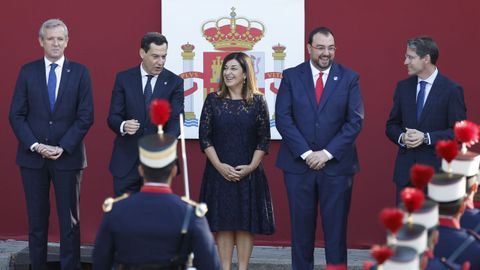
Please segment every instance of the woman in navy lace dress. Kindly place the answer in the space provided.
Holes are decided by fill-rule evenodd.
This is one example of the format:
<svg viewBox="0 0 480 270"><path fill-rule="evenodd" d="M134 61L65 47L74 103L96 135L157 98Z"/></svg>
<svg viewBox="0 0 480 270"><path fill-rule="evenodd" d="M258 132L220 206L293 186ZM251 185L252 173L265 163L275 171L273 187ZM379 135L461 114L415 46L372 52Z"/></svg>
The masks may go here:
<svg viewBox="0 0 480 270"><path fill-rule="evenodd" d="M258 91L251 59L245 53L232 53L225 57L222 66L222 75L218 92L210 93L205 100L202 111L199 132L200 143L202 151L206 154L207 160L201 187L200 201L207 203L209 209L207 216L211 230L216 233L216 239L223 270L230 270L233 250L236 244L239 270L247 270L253 246L254 234L272 234L275 230L271 200L268 184L261 162L262 158L268 151L270 140L270 129L268 109L264 96Z"/></svg>

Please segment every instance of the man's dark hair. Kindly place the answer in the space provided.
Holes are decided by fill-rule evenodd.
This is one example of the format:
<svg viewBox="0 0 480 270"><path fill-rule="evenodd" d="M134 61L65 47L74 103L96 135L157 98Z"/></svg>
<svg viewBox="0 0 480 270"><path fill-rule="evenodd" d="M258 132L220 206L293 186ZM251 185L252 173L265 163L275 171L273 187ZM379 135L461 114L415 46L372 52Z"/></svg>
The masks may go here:
<svg viewBox="0 0 480 270"><path fill-rule="evenodd" d="M319 33L320 33L326 36L332 35L335 39L333 32L328 28L326 27L318 27L314 29L309 33L309 38L308 43L311 45L313 41L313 36Z"/></svg>
<svg viewBox="0 0 480 270"><path fill-rule="evenodd" d="M417 55L421 58L423 58L427 55L430 55L431 63L434 65L436 65L437 60L439 56L439 50L437 45L433 39L429 37L423 36L425 37L421 37L413 38L408 40L407 43L408 48L409 48L415 51Z"/></svg>
<svg viewBox="0 0 480 270"><path fill-rule="evenodd" d="M159 46L165 44L169 45L168 44L166 37L161 34L157 32L147 32L143 37L141 41L141 48L146 52L148 52L150 48L151 43L155 43L154 44Z"/></svg>
<svg viewBox="0 0 480 270"><path fill-rule="evenodd" d="M144 179L149 182L162 183L166 183L168 182L168 178L173 168L177 164L177 160L174 160L173 162L162 168L152 168L142 163L140 163L143 169L144 175Z"/></svg>
<svg viewBox="0 0 480 270"><path fill-rule="evenodd" d="M455 201L443 203L439 203L439 214L441 215L448 216L452 217L459 213L461 207L464 201L464 197L460 199Z"/></svg>

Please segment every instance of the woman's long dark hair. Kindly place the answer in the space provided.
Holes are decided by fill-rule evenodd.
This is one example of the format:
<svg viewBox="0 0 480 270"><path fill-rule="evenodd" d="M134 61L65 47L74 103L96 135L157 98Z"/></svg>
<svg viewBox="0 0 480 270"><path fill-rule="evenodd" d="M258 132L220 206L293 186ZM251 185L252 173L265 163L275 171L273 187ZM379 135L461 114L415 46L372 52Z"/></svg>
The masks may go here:
<svg viewBox="0 0 480 270"><path fill-rule="evenodd" d="M234 59L237 60L241 67L243 72L246 74L246 78L242 86L242 98L249 104L253 99L254 95L262 94L258 89L255 77L255 74L252 61L250 57L246 54L242 52L235 52L229 54L224 58L221 69L220 83L219 92L219 97L224 98L231 97L230 92L228 88L225 83L223 73L225 66L227 62Z"/></svg>

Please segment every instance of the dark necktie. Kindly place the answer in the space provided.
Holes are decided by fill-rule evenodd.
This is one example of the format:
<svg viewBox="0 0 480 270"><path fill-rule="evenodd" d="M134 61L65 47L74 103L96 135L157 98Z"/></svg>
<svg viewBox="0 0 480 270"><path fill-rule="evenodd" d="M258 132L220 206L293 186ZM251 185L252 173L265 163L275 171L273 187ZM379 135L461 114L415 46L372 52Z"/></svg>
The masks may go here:
<svg viewBox="0 0 480 270"><path fill-rule="evenodd" d="M57 79L56 75L55 70L58 65L58 64L53 63L51 64L50 65L50 69L47 83L48 93L50 105L51 112L52 111L54 110L55 98L55 93L56 89Z"/></svg>
<svg viewBox="0 0 480 270"><path fill-rule="evenodd" d="M149 106L152 96L153 92L152 90L151 81L154 76L152 75L147 75L147 82L144 89L144 93L145 105L148 111Z"/></svg>
<svg viewBox="0 0 480 270"><path fill-rule="evenodd" d="M322 81L323 73L321 72L320 71L319 76L316 82L316 100L318 105L320 102L321 97L324 89L323 80Z"/></svg>
<svg viewBox="0 0 480 270"><path fill-rule="evenodd" d="M420 119L424 105L425 97L425 90L427 82L425 81L420 81L419 83L420 85L420 89L417 96L417 122L421 121L420 120Z"/></svg>

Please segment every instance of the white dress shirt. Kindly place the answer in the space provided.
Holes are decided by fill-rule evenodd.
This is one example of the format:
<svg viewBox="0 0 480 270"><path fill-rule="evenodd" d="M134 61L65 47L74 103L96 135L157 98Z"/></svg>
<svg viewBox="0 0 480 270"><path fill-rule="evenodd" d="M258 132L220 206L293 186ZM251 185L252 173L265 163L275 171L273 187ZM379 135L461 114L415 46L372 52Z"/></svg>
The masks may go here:
<svg viewBox="0 0 480 270"><path fill-rule="evenodd" d="M144 69L142 64L140 64L140 70L142 81L142 91L144 94L146 84L147 84L148 79L147 75L149 75ZM152 94L155 87L155 85L158 78L158 75L154 75L152 78L150 84L151 82ZM120 132L122 136L126 134L124 131L123 127L125 123L125 121L123 121L120 126Z"/></svg>
<svg viewBox="0 0 480 270"><path fill-rule="evenodd" d="M425 91L425 97L423 102L425 103L427 99L430 92L432 86L438 74L438 69L436 68L435 70L427 79L423 80L418 77L418 79L416 95L417 97L420 90L420 81L424 81L426 82Z"/></svg>
<svg viewBox="0 0 480 270"><path fill-rule="evenodd" d="M44 55L45 68L46 74L46 85L48 85L48 79L51 67L50 64L54 63L58 65L55 70L56 78L55 97L55 101L58 95L58 92L61 79L62 71L64 65L65 59L64 55L58 60L56 62L52 62L49 60ZM30 150L35 153L35 147L40 143L36 142L30 146Z"/></svg>
<svg viewBox="0 0 480 270"><path fill-rule="evenodd" d="M322 80L324 88L325 89L328 76L331 66L327 69L322 71L320 71L313 65L311 61L310 60L311 72L312 70L313 85L316 86L316 82L321 72L323 73L322 78ZM311 150L309 150L304 153L301 156L302 159L305 160L309 154L310 155L313 151ZM334 156L325 149L321 150L326 154L329 160L331 160L333 157Z"/></svg>
<svg viewBox="0 0 480 270"><path fill-rule="evenodd" d="M435 68L434 72L426 79L424 80L418 77L417 83L416 94L417 99L420 89L420 84L421 80L426 82L425 89L425 97L423 101L423 105L425 105L427 99L433 84L438 74L439 73L437 68ZM404 135L404 133L401 133L398 139L398 142L400 146L405 147L405 146L402 142L402 138ZM431 141L429 133L426 133L428 139L428 143L426 144L430 145Z"/></svg>
<svg viewBox="0 0 480 270"><path fill-rule="evenodd" d="M51 67L50 65L53 63L57 64L58 65L55 70L56 78L55 99L55 101L58 95L58 92L61 79L62 71L64 65L65 59L65 58L63 55L58 61L54 62L52 62L45 57L44 57L46 76L46 83L48 83L48 79Z"/></svg>

